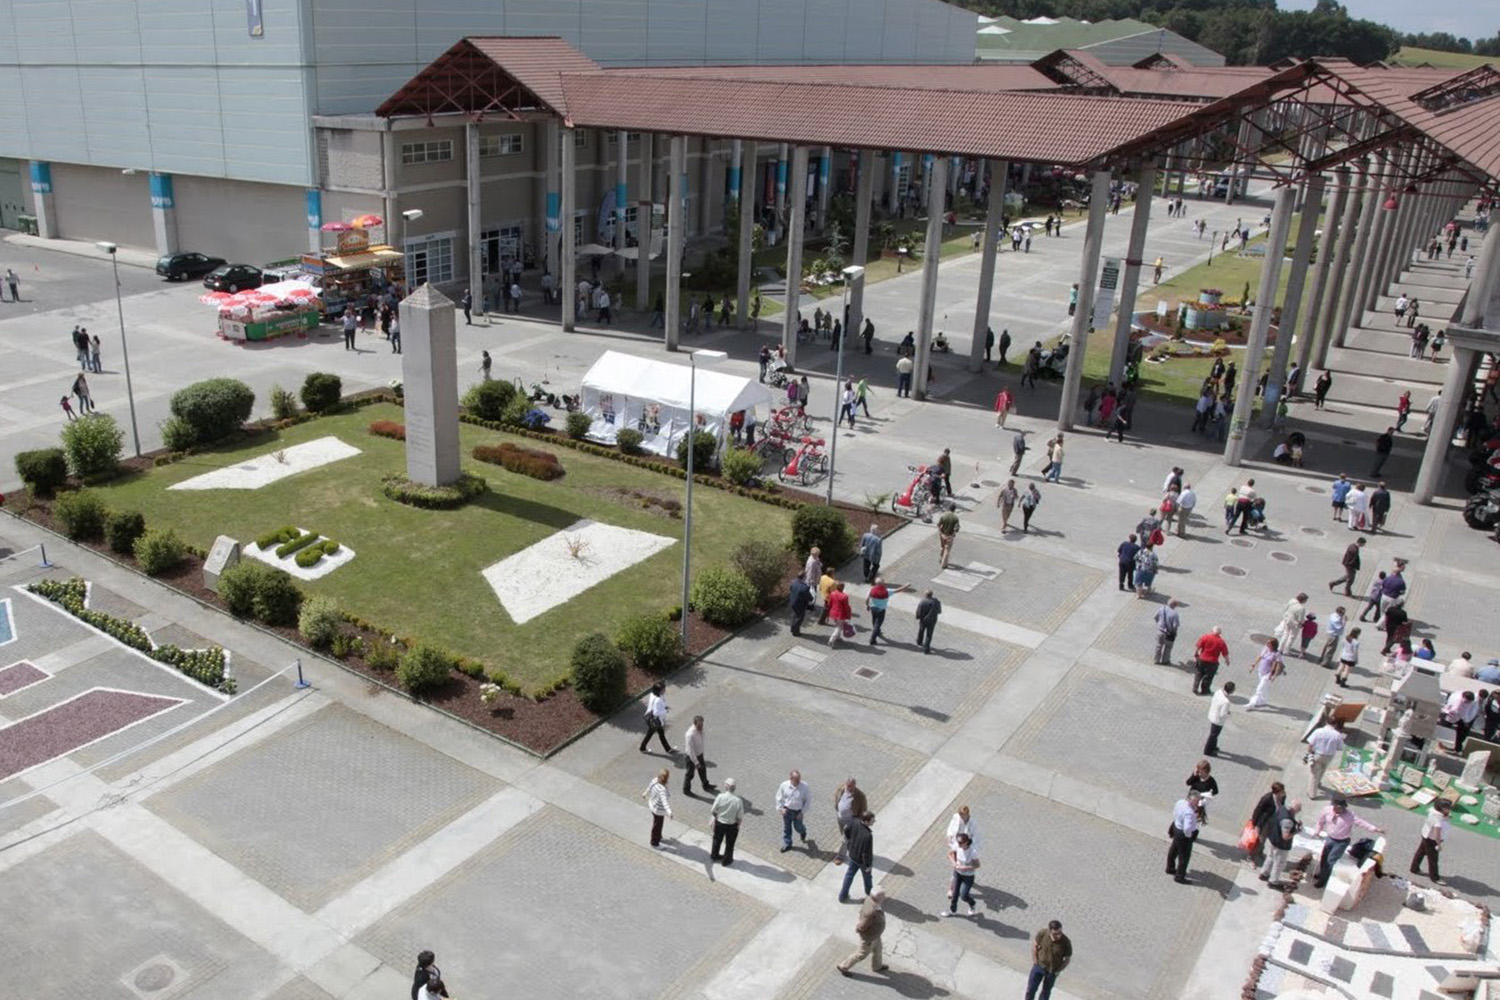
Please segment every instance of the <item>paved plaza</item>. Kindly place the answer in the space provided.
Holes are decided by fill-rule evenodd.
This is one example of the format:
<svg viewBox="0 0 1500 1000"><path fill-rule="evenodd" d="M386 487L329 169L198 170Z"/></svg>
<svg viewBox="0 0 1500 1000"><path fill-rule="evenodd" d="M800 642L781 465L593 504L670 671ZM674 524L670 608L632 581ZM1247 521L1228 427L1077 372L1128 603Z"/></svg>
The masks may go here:
<svg viewBox="0 0 1500 1000"><path fill-rule="evenodd" d="M1232 846L1252 804L1274 779L1305 786L1297 738L1332 675L1294 657L1264 712L1232 714L1214 768L1220 787L1186 887L1164 875L1165 828L1207 734L1207 699L1192 695L1188 659L1197 634L1222 625L1244 705L1251 659L1292 593L1305 589L1320 620L1339 602L1325 588L1351 535L1329 517L1327 480L1338 471L1365 472L1377 401L1343 403L1317 422L1294 410L1320 451L1305 471L1267 465L1267 440L1252 437L1250 471L1226 468L1175 407L1145 406L1123 446L1085 428L1072 435L1062 484L1046 486L1031 532L1001 531L995 497L1009 466L1009 432L996 432L988 407L999 379L941 360L938 401L893 400L884 370L872 366L875 418L840 438L838 493L855 500L894 488L908 464L953 447L962 529L945 572L931 525L913 523L886 540L883 575L911 589L892 600L885 643L871 648L864 616L855 639L829 648L823 627L793 639L780 616L752 626L670 681L672 743L696 713L705 716L710 781L734 777L748 807L732 868L709 862L709 798L682 795L680 759L639 750L641 706L632 704L544 763L17 521L0 522L0 590L14 634L0 645L0 666L31 664L0 687L0 724L16 724L99 688L162 700L169 709L0 776L0 906L26 915L0 943L8 977L38 997L372 1000L406 995L416 951L433 948L456 997L846 1000L891 996L976 1000L1023 995L1029 936L1051 919L1061 919L1077 954L1053 995L1061 1000L1212 999L1237 994L1276 902ZM348 390L383 384L400 371L381 343L352 356L331 336L245 349L214 340L193 288L144 288L134 275L125 289L144 446L151 447L171 390L226 369L264 391L318 369L339 370ZM1406 500L1421 440L1407 435L1388 469L1396 496L1388 533L1370 537L1360 584L1397 557L1411 559L1411 613L1443 657L1500 655L1492 545L1446 506L1416 507ZM16 246L13 250L62 263L56 289L79 299L0 321L6 453L52 439L71 322L107 327L115 303L81 295L94 262ZM833 970L854 945L855 906L838 904L834 786L852 774L875 810L876 880L890 892L885 974ZM227 648L241 693L225 701L24 592L25 583L77 575L91 581L90 606L140 622L159 643ZM604 346L651 354L652 342L628 331L565 336L545 324L510 320L461 330L461 366L496 351L496 370L569 386ZM1029 256L1002 258L998 305L1018 342L1056 330L1079 243L1073 226ZM1144 600L1115 588L1115 547L1154 503L1170 466L1184 466L1202 501L1186 538L1168 539L1155 593ZM959 803L972 807L981 847L977 916L946 919L946 822ZM1452 887L1494 907L1500 900L1494 843L1456 830L1442 862ZM782 854L774 790L792 767L812 786L808 842ZM866 302L882 332L880 366L916 308L915 279L873 285ZM1225 536L1218 499L1250 474L1268 501L1268 531ZM977 261L945 266L940 293L960 351ZM667 766L674 810L663 851L651 850L642 789ZM1402 870L1421 817L1359 802L1358 811L1391 830L1390 869ZM1148 255L1191 264L1193 203L1187 219L1154 221ZM1153 666L1154 613L1169 596L1180 600L1183 625L1171 666ZM1055 421L1056 389L1025 390L1013 425L1044 436ZM931 587L945 605L930 657L915 646L914 593ZM739 332L704 336L749 372L757 336ZM1251 205L1203 207L1214 225L1261 213ZM1380 353L1379 332L1356 332L1347 350ZM123 394L106 378L100 404L123 418ZM1125 239L1130 212L1110 220L1105 252ZM1349 693L1369 692L1374 643ZM299 655L312 688L293 687Z"/></svg>

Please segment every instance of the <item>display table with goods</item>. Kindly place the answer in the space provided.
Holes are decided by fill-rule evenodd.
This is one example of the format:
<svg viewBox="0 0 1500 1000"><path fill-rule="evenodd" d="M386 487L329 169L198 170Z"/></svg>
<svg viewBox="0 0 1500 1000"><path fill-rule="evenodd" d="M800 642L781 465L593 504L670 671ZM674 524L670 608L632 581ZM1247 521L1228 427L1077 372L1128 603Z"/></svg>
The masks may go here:
<svg viewBox="0 0 1500 1000"><path fill-rule="evenodd" d="M1424 814L1433 802L1443 799L1452 803L1452 829L1466 829L1500 840L1500 790L1479 780L1466 784L1461 776L1457 778L1431 767L1423 769L1411 764L1397 763L1392 766L1388 779L1383 784L1378 780L1383 758L1375 748L1345 749L1336 771L1330 768L1323 782L1336 793L1350 797L1375 795L1390 806Z"/></svg>
<svg viewBox="0 0 1500 1000"><path fill-rule="evenodd" d="M235 341L264 341L291 334L302 334L317 327L321 321L322 309L317 290L308 281L288 280L237 293L211 292L200 297L200 301L217 307L220 338Z"/></svg>

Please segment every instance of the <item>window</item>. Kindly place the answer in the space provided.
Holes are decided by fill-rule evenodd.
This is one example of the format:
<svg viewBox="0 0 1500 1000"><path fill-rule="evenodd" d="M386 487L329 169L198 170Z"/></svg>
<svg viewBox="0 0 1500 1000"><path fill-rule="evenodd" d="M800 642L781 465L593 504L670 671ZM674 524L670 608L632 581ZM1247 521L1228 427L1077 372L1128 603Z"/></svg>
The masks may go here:
<svg viewBox="0 0 1500 1000"><path fill-rule="evenodd" d="M582 129L574 129L574 144L575 148L583 148L587 146L588 130Z"/></svg>
<svg viewBox="0 0 1500 1000"><path fill-rule="evenodd" d="M453 144L452 140L403 143L401 150L402 164L418 164L453 160Z"/></svg>
<svg viewBox="0 0 1500 1000"><path fill-rule="evenodd" d="M523 135L518 133L509 133L498 135L482 135L479 139L479 155L484 158L518 154L522 152L524 147Z"/></svg>
<svg viewBox="0 0 1500 1000"><path fill-rule="evenodd" d="M587 211L576 211L573 222L573 243L575 248L582 246L585 242L584 233L585 222L589 214Z"/></svg>
<svg viewBox="0 0 1500 1000"><path fill-rule="evenodd" d="M619 132L616 130L611 130L606 133L608 145L617 145ZM632 143L640 141L641 136L641 132L627 132L627 141Z"/></svg>
<svg viewBox="0 0 1500 1000"><path fill-rule="evenodd" d="M408 240L406 244L406 263L408 288L415 288L424 282L438 284L453 280L453 238L445 236L428 236Z"/></svg>
<svg viewBox="0 0 1500 1000"><path fill-rule="evenodd" d="M524 248L523 240L524 230L522 224L513 224L494 229L486 230L481 233L481 264L484 274L499 273L503 267L523 252Z"/></svg>

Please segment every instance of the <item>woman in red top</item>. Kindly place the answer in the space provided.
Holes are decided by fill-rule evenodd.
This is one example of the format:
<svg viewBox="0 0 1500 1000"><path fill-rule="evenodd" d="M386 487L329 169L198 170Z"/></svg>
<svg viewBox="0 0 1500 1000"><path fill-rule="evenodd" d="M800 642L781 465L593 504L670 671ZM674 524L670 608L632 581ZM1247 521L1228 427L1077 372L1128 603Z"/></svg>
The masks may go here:
<svg viewBox="0 0 1500 1000"><path fill-rule="evenodd" d="M852 618L852 610L849 598L845 592L843 582L837 582L829 593L827 599L827 617L833 628L829 641L830 646L835 646L848 628L848 635L853 635Z"/></svg>
<svg viewBox="0 0 1500 1000"><path fill-rule="evenodd" d="M1401 395L1396 406L1397 412L1396 431L1401 431L1410 414L1411 406L1411 395L1410 391L1405 391Z"/></svg>

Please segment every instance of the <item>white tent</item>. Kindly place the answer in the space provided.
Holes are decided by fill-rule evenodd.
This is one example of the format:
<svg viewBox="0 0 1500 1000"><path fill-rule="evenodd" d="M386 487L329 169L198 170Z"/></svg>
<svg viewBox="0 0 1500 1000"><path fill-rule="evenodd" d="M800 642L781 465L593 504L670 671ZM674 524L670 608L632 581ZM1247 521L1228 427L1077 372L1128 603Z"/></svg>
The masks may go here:
<svg viewBox="0 0 1500 1000"><path fill-rule="evenodd" d="M671 455L687 429L692 369L688 364L673 364L607 350L584 376L581 390L583 410L594 420L588 437L612 444L620 428L635 428L644 435L642 447L657 454ZM772 402L772 392L756 380L699 367L693 401L698 427L713 434L723 444L730 416L739 410L756 411L761 423L768 417Z"/></svg>

